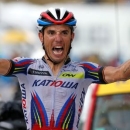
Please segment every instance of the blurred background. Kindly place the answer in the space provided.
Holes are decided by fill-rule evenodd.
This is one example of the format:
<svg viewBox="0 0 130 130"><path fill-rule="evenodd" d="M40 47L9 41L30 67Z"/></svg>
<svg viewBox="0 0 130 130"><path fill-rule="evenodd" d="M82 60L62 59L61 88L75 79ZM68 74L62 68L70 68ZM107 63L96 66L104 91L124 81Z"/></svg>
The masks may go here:
<svg viewBox="0 0 130 130"><path fill-rule="evenodd" d="M122 63L130 58L130 50L129 52L130 44L130 0L70 0L11 0L1 0L0 3L0 58L4 58L11 59L18 56L22 56L36 58L41 58L44 54L41 44L38 38L37 24L36 22L41 12L45 10L50 7L64 7L69 10L73 12L77 20L77 27L75 31L75 39L72 44L72 48L70 55L72 58L72 60L78 60L78 61L82 60L89 61L97 63L101 65L111 65L116 66ZM0 76L0 101L5 103L6 102L19 102L21 99L21 95L17 79ZM81 119L81 123L85 118L85 114L82 114ZM85 107L83 111L85 111ZM0 106L3 107L3 105Z"/></svg>

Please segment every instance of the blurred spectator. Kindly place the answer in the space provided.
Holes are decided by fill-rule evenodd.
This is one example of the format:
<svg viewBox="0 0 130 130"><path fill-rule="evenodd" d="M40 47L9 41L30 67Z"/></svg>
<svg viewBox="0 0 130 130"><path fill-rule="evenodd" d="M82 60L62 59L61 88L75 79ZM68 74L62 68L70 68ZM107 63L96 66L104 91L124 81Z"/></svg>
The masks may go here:
<svg viewBox="0 0 130 130"><path fill-rule="evenodd" d="M23 113L22 108L21 102L19 101L20 102L16 101L18 102L14 101L16 102L11 102L3 103L3 101L0 109L0 130L26 130L26 126Z"/></svg>

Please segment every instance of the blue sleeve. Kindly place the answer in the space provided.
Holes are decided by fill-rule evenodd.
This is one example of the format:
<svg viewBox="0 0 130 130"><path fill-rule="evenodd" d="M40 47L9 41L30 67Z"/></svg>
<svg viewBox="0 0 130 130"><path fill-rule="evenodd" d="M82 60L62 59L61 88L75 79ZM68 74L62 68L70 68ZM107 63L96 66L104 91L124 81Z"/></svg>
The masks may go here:
<svg viewBox="0 0 130 130"><path fill-rule="evenodd" d="M103 73L103 71L104 67L102 67L94 63L88 62L84 62L80 64L80 68L81 67L84 69L85 73L85 79L89 79L87 78L93 79L93 83L106 84L107 83L104 78Z"/></svg>
<svg viewBox="0 0 130 130"><path fill-rule="evenodd" d="M18 74L25 74L26 75L27 74L27 70L28 66L34 62L34 60L33 59L25 58L15 58L14 60L10 60L11 64L11 66L9 72L5 75L8 76L14 76Z"/></svg>

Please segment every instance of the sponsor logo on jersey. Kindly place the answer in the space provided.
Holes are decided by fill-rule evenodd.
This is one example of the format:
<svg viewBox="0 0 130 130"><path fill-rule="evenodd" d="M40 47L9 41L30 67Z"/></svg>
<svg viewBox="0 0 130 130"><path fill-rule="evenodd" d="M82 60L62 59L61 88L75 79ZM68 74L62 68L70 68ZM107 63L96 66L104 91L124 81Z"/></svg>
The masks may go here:
<svg viewBox="0 0 130 130"><path fill-rule="evenodd" d="M76 75L77 74L66 73L62 73L64 74L60 75L60 77L75 77Z"/></svg>
<svg viewBox="0 0 130 130"><path fill-rule="evenodd" d="M47 76L51 76L49 72L50 71L41 71L33 69L30 68L28 72L28 74L32 75L36 75Z"/></svg>
<svg viewBox="0 0 130 130"><path fill-rule="evenodd" d="M39 65L39 69L43 69L44 67L44 65Z"/></svg>
<svg viewBox="0 0 130 130"><path fill-rule="evenodd" d="M32 85L32 87L43 86L48 86L57 87L70 88L75 88L76 89L78 85L78 83L72 82L63 81L59 80L58 81L48 80L35 80Z"/></svg>
<svg viewBox="0 0 130 130"><path fill-rule="evenodd" d="M84 78L84 73L72 73L68 72L65 72L61 73L59 77L62 78L75 78L80 79Z"/></svg>
<svg viewBox="0 0 130 130"><path fill-rule="evenodd" d="M82 110L84 102L85 96L86 92L85 94L85 89L83 88L80 99L78 113L78 118L77 125L76 125L78 129L78 125L79 123L80 117Z"/></svg>
<svg viewBox="0 0 130 130"><path fill-rule="evenodd" d="M27 112L26 108L27 108L26 104L27 106L26 101L26 93L25 84L21 84L21 90L22 102L22 106L25 120L26 124L28 124Z"/></svg>
<svg viewBox="0 0 130 130"><path fill-rule="evenodd" d="M79 70L77 69L76 65L69 64L69 65L64 66L63 70L66 71L75 71L75 72Z"/></svg>

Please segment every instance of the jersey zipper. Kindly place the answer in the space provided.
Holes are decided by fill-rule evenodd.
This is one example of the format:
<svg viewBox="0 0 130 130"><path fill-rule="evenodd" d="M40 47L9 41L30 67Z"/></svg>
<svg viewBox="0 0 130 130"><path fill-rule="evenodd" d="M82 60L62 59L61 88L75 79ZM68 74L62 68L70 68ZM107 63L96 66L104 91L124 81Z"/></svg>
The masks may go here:
<svg viewBox="0 0 130 130"><path fill-rule="evenodd" d="M56 89L55 84L58 78L58 77L61 73L61 71L63 67L61 68L57 75L58 76L54 76L51 69L50 69L49 65L46 65L49 70L49 73L50 71L53 78L53 82L52 95L52 110L50 122L50 128L53 129L55 125L55 118L54 120L55 112L55 108L54 110L55 106L55 95Z"/></svg>

